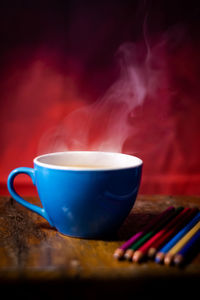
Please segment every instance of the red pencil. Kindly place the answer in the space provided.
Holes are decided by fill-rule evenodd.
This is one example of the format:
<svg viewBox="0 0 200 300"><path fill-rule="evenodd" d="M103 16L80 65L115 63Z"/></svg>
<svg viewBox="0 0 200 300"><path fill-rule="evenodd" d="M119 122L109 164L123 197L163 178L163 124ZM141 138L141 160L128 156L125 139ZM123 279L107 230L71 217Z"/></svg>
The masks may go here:
<svg viewBox="0 0 200 300"><path fill-rule="evenodd" d="M124 255L125 251L134 243L145 234L155 227L158 224L167 216L173 211L175 210L173 206L170 206L164 211L155 217L151 222L147 223L145 227L141 230L135 234L121 246L115 250L113 257L120 260Z"/></svg>
<svg viewBox="0 0 200 300"><path fill-rule="evenodd" d="M151 246L148 251L148 257L153 258L157 251L159 249L166 243L170 240L170 238L174 236L177 232L191 220L197 212L198 210L197 208L193 208L189 210L188 210L184 216L180 219L177 222L175 226L174 226L168 231L158 240L154 243Z"/></svg>
<svg viewBox="0 0 200 300"><path fill-rule="evenodd" d="M175 224L186 215L190 209L189 208L185 208L162 229L158 232L144 244L134 253L132 260L136 262L138 262L145 256L152 245L157 241L167 232L173 227L177 225Z"/></svg>

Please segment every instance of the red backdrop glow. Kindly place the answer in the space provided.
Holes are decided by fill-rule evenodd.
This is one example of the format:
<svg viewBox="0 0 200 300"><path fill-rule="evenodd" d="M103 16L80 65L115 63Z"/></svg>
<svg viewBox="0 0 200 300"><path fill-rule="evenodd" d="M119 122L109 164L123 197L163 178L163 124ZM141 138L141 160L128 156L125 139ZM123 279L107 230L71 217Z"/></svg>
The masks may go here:
<svg viewBox="0 0 200 300"><path fill-rule="evenodd" d="M0 194L7 194L6 182L9 171L20 166L32 166L32 160L37 155L54 151L83 150L117 151L135 155L143 159L144 167L140 193L158 194L200 194L200 142L199 138L200 128L200 89L199 85L200 71L199 9L193 2L189 8L183 1L176 1L171 4L166 1L142 1L96 2L92 4L86 1L74 1L50 3L42 0L42 4L34 2L19 6L5 6L0 13L1 40L0 101L1 105L0 114ZM30 180L25 176L21 176L16 180L17 190L26 194L36 193Z"/></svg>

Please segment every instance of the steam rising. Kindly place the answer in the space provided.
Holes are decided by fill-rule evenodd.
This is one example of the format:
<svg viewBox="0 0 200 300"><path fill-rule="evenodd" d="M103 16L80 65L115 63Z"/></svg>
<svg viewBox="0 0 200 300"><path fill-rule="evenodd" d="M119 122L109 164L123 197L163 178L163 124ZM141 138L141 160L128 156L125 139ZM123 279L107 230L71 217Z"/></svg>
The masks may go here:
<svg viewBox="0 0 200 300"><path fill-rule="evenodd" d="M169 96L169 93L164 93L168 87L168 82L166 62L166 40L162 39L151 47L146 38L144 41L136 43L126 43L121 45L116 53L116 57L120 70L118 80L112 84L103 97L91 105L86 105L81 108L76 110L65 117L59 126L51 129L45 133L40 142L39 149L39 153L73 150L93 150L122 152L124 144L135 129L134 126L135 109L142 106L147 99L153 99L161 95L163 103L166 102L164 98Z"/></svg>

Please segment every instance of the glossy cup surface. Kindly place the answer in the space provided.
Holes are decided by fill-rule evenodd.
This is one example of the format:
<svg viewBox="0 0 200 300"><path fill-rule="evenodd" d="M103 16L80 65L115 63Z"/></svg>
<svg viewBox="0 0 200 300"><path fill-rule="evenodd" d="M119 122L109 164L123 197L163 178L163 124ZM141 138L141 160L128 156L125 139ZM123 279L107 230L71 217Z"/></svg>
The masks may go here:
<svg viewBox="0 0 200 300"><path fill-rule="evenodd" d="M70 236L86 238L95 238L107 236L117 231L127 216L134 204L140 184L142 168L142 162L139 158L129 155L118 153L87 151L70 151L68 152L59 152L44 155L34 158L34 180L44 211L44 217L48 220L51 225L56 227L59 232Z"/></svg>

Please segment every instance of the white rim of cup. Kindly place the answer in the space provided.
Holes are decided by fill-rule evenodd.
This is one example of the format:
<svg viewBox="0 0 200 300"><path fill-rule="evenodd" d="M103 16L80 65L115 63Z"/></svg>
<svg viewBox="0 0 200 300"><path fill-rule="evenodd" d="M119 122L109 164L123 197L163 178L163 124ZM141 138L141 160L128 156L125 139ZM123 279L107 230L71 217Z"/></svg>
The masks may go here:
<svg viewBox="0 0 200 300"><path fill-rule="evenodd" d="M129 169L137 167L143 165L143 161L139 158L136 156L122 153L118 152L114 152L96 151L65 151L63 152L56 152L44 154L36 157L33 161L36 165L47 168L59 170L86 171L109 171L116 170ZM136 160L134 164L132 161L132 165L130 162L130 166L124 166L126 167L121 166L111 167L109 166L105 168L86 168L65 166L56 165L42 162L39 161L39 159L44 157L53 156L64 154L66 154L67 153L75 153L79 154L88 153L92 153L108 155L112 156L114 155L125 156L130 158L130 160Z"/></svg>

